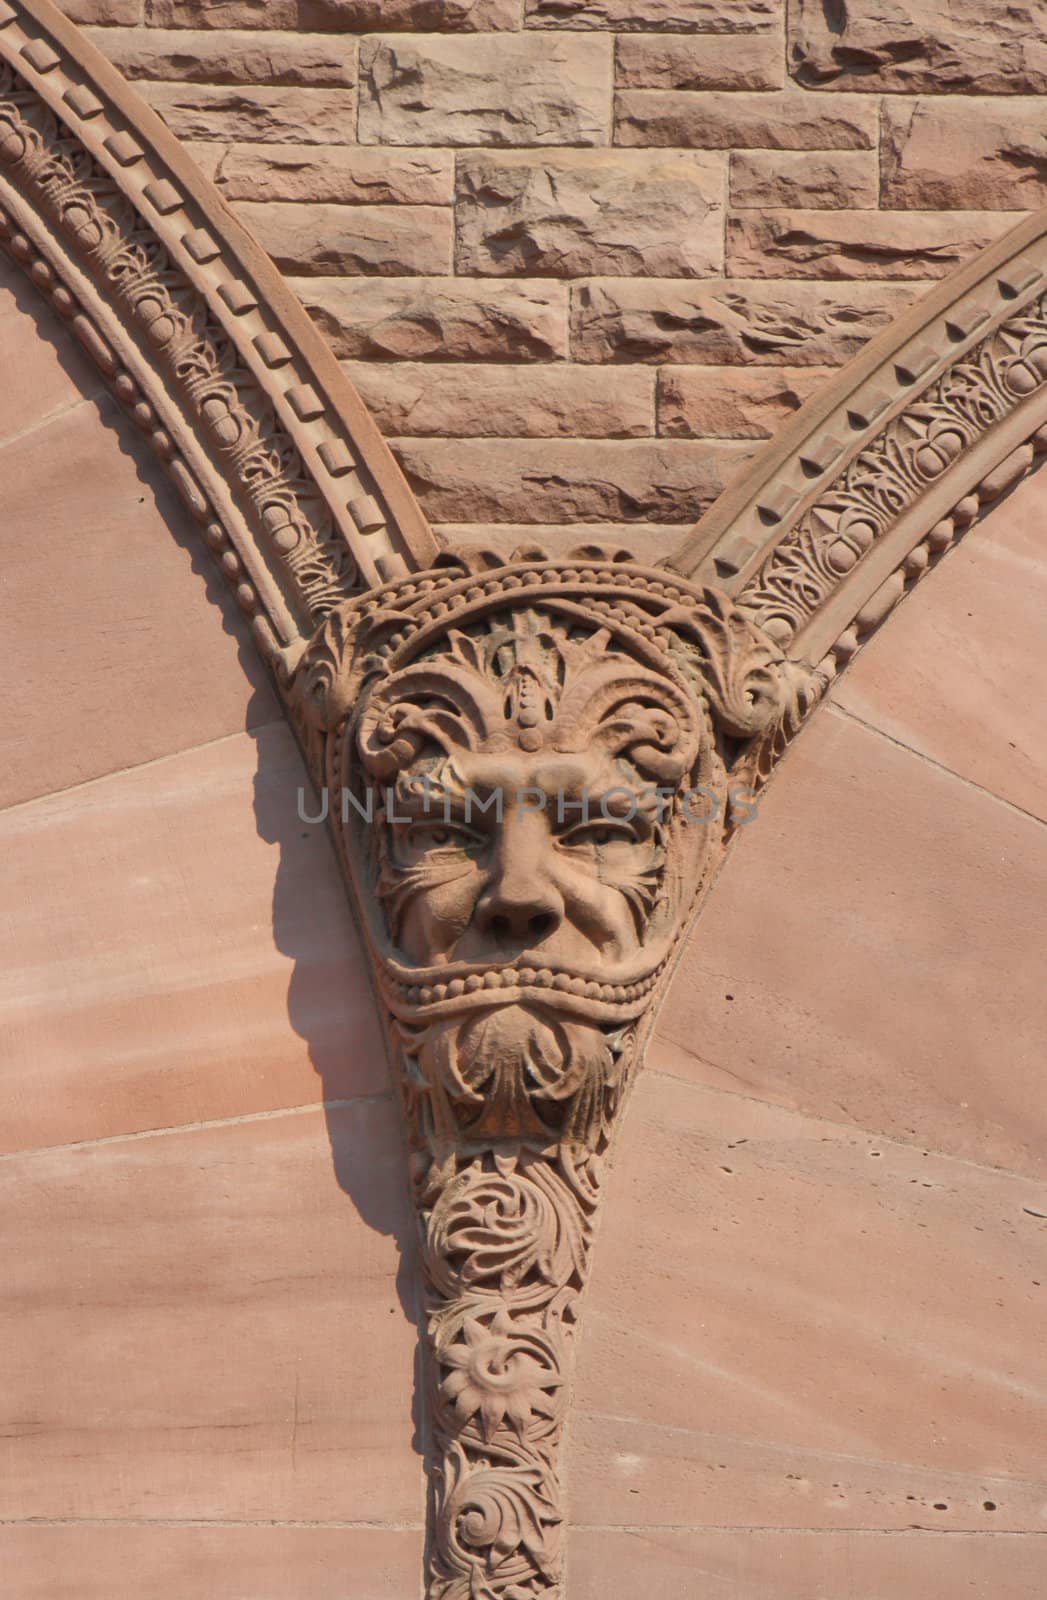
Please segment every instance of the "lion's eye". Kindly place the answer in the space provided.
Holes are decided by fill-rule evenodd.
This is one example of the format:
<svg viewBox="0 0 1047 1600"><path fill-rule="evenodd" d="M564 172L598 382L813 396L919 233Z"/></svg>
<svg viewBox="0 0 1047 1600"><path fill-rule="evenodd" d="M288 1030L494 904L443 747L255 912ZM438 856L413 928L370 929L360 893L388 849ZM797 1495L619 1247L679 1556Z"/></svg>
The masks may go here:
<svg viewBox="0 0 1047 1600"><path fill-rule="evenodd" d="M568 847L602 849L618 844L631 844L637 842L636 830L629 823L600 821L575 827L562 837L562 843Z"/></svg>
<svg viewBox="0 0 1047 1600"><path fill-rule="evenodd" d="M407 832L407 841L412 848L423 851L428 850L453 848L463 850L473 848L477 842L476 835L468 828L441 823L419 823L410 827Z"/></svg>

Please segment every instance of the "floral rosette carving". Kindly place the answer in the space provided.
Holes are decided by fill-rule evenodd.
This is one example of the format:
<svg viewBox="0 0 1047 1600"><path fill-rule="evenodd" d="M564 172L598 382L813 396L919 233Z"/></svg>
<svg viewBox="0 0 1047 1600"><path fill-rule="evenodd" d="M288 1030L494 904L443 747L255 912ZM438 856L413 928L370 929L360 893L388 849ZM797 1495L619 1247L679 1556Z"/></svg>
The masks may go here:
<svg viewBox="0 0 1047 1600"><path fill-rule="evenodd" d="M757 785L817 694L821 682L783 659L779 647L723 595L591 548L563 563L528 549L505 564L480 552L446 556L438 567L338 608L313 640L293 682L292 699L316 773L326 782L339 849L354 886L386 1009L408 1129L425 1292L429 1406L432 1420L430 1600L545 1600L562 1595L564 1502L560 1458L580 1304L588 1273L604 1162L651 1011L690 918L733 827L733 784ZM707 814L688 808L699 793Z"/></svg>

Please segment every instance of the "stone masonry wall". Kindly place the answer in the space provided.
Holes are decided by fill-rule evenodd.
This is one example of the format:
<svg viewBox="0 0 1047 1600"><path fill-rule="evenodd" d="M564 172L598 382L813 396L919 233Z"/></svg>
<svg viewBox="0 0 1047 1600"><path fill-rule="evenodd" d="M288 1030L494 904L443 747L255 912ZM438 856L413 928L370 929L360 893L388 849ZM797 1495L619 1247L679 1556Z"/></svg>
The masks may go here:
<svg viewBox="0 0 1047 1600"><path fill-rule="evenodd" d="M1047 86L1047 3L971 0L760 0L66 0L66 9L153 103L286 273L375 413L431 520L449 537L492 538L505 549L533 535L563 546L585 537L624 536L653 559L666 551L778 423L927 285L1047 198L1047 136L1040 97Z"/></svg>

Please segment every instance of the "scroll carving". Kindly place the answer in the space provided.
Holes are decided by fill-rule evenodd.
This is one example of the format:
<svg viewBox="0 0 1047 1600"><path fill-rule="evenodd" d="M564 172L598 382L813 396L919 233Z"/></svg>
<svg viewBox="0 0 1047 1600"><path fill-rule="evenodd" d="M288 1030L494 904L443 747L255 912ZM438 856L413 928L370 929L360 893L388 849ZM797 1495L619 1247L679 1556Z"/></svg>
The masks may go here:
<svg viewBox="0 0 1047 1600"><path fill-rule="evenodd" d="M864 448L797 523L782 538L738 598L742 608L784 646L904 514L949 468L1047 381L1047 295L1042 294L953 365ZM978 507L976 498L959 512L961 528L971 521ZM932 543L931 556L951 542L952 528Z"/></svg>
<svg viewBox="0 0 1047 1600"><path fill-rule="evenodd" d="M756 785L817 694L818 681L786 663L777 645L722 596L590 550L577 563L553 563L533 550L500 567L473 553L339 608L310 644L294 683L293 702L338 815L336 832L368 934L406 1115L425 1284L428 1384L434 1435L429 1600L527 1600L562 1595L565 1512L560 1457L576 1333L608 1148L649 1019L681 936L732 828L732 789Z"/></svg>

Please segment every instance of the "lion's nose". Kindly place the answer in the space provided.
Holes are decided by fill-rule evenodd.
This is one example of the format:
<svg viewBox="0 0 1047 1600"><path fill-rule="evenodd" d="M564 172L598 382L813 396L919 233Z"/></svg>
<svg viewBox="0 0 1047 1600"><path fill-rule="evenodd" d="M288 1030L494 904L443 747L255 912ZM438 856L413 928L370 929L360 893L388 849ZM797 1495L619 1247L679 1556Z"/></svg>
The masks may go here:
<svg viewBox="0 0 1047 1600"><path fill-rule="evenodd" d="M475 912L475 923L483 934L498 944L512 944L528 945L540 943L555 931L563 921L564 909L562 899L552 885L523 882L515 886L503 876L489 887L481 897Z"/></svg>

